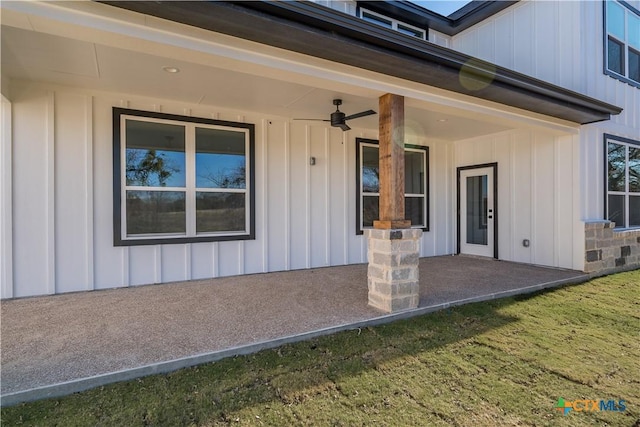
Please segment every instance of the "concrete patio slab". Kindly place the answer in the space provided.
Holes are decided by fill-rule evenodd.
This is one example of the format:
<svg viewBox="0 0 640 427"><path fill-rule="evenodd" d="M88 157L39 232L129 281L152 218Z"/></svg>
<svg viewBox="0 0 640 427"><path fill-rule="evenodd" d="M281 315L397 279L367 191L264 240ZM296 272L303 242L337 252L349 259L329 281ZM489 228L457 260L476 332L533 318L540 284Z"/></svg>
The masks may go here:
<svg viewBox="0 0 640 427"><path fill-rule="evenodd" d="M3 406L30 400L63 395L109 383L177 369L347 329L383 323L469 302L492 299L587 280L589 276L580 272L460 256L445 256L420 259L420 304L418 309L387 316L367 305L367 265L356 265L222 278L3 301L1 305L1 392Z"/></svg>

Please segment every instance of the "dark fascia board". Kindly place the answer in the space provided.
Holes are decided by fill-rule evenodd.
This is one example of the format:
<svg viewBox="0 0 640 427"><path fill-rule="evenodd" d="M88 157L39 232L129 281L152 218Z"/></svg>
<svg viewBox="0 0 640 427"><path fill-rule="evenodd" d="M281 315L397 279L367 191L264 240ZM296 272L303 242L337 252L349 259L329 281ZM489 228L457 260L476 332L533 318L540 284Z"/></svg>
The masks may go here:
<svg viewBox="0 0 640 427"><path fill-rule="evenodd" d="M483 0L474 0L449 16L444 16L407 1L357 1L358 6L362 7L419 27L432 29L450 36L455 35L518 2L518 0L491 1Z"/></svg>
<svg viewBox="0 0 640 427"><path fill-rule="evenodd" d="M467 95L582 124L608 120L612 114L619 114L623 109L560 87L477 59L459 52L390 30L355 17L311 2L272 1L238 2L199 1L102 1L107 4L153 16L336 62ZM459 77L462 69L470 79L491 81L480 90L471 90L461 84Z"/></svg>

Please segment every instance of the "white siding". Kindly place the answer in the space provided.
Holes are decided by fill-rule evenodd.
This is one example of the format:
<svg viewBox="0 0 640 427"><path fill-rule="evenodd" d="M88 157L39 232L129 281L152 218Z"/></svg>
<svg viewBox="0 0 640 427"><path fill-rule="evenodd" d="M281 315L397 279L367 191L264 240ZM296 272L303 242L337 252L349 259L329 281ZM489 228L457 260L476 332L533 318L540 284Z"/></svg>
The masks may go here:
<svg viewBox="0 0 640 427"><path fill-rule="evenodd" d="M580 134L579 149L575 156L580 160L579 170L580 196L580 219L604 219L604 134L608 133L640 141L640 89L605 75L603 71L604 62L603 55L603 3L599 1L522 1L477 25L453 37L453 48L512 69L604 101L623 108L623 112L608 121L582 126ZM640 0L627 3L640 10Z"/></svg>
<svg viewBox="0 0 640 427"><path fill-rule="evenodd" d="M1 296L16 297L118 287L254 273L366 262L366 245L362 236L355 234L355 137L377 138L376 130L355 130L346 133L331 127L316 126L262 114L240 114L224 110L159 100L77 90L31 83L16 83L12 97L14 112L13 177L13 267L14 283ZM113 247L112 106L255 123L256 130L256 240L249 241ZM410 135L410 143L430 146L430 231L424 234L421 256L448 254L455 251L454 239L455 179L450 173L454 165L453 143L426 140L423 136ZM316 165L310 165L309 157L316 157Z"/></svg>
<svg viewBox="0 0 640 427"><path fill-rule="evenodd" d="M174 102L47 86L34 83L16 83L12 96L14 118L13 165L13 292L2 291L5 298L147 284L254 273L367 262L364 237L355 234L355 137L377 138L376 130L354 129L346 134L335 128L317 126L260 113L238 112ZM112 106L255 123L256 127L256 239L250 241L113 247ZM421 256L450 254L456 251L456 167L498 161L499 203L499 258L507 260L580 269L577 244L580 201L573 191L581 155L577 136L558 137L540 132L520 130L455 142L435 141L420 135L407 135L407 143L429 146L430 230L422 235ZM523 248L521 239L531 239L531 248ZM309 157L315 157L316 165L310 165Z"/></svg>
<svg viewBox="0 0 640 427"><path fill-rule="evenodd" d="M12 242L13 238L12 225L12 110L11 104L2 94L0 110L0 213L0 298L9 298L13 296L13 270L12 265L13 261L12 253L13 249Z"/></svg>
<svg viewBox="0 0 640 427"><path fill-rule="evenodd" d="M498 162L498 235L499 259L527 263L568 268L581 268L580 257L576 260L574 254L580 250L579 243L580 238L573 225L579 221L579 206L575 197L573 176L578 165L572 160L577 151L577 137L571 136L559 137L539 132L527 131L511 131L489 136L455 142L455 163L456 167ZM531 246L527 248L521 244L524 239L530 240Z"/></svg>

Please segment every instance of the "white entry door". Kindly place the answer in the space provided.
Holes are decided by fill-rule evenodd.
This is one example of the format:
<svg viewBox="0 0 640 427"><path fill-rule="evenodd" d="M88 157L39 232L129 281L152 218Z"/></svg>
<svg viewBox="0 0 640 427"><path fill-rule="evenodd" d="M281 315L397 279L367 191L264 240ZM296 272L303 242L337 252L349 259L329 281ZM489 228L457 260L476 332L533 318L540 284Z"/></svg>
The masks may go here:
<svg viewBox="0 0 640 427"><path fill-rule="evenodd" d="M495 187L494 166L475 168L465 168L459 171L459 224L460 242L459 249L460 253L480 256L495 257L495 227L496 211L494 191Z"/></svg>

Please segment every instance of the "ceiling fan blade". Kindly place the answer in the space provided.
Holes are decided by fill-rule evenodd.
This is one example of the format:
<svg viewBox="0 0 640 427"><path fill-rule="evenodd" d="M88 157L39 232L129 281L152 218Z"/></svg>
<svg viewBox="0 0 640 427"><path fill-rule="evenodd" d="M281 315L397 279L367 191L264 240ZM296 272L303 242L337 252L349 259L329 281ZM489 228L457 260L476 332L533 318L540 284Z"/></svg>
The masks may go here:
<svg viewBox="0 0 640 427"><path fill-rule="evenodd" d="M328 122L331 120L325 119L307 118L294 118L291 120L297 120L314 121L321 121Z"/></svg>
<svg viewBox="0 0 640 427"><path fill-rule="evenodd" d="M345 117L345 120L349 120L367 116L371 115L376 114L376 112L372 110L368 110L366 111L365 111L348 116Z"/></svg>
<svg viewBox="0 0 640 427"><path fill-rule="evenodd" d="M339 127L343 130L341 131L347 131L351 129L349 126L344 123L336 126Z"/></svg>

